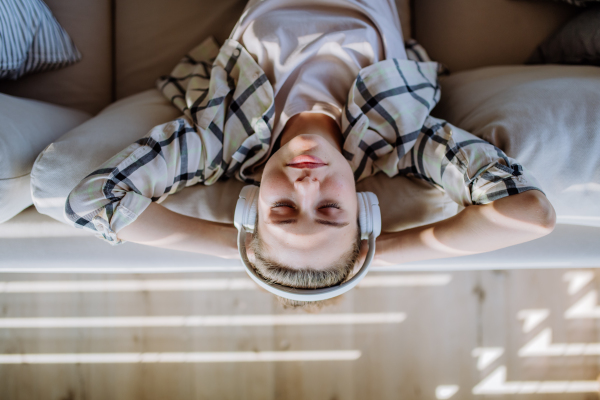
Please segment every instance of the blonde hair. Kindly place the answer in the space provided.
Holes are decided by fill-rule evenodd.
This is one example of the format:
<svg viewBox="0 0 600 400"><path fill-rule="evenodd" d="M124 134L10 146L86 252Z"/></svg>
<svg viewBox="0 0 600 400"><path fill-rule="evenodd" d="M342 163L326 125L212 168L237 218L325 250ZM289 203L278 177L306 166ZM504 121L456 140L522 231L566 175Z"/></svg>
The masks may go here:
<svg viewBox="0 0 600 400"><path fill-rule="evenodd" d="M349 279L359 256L360 248L360 230L357 228L357 238L350 249L342 255L337 263L325 269L295 268L275 262L265 254L258 232L258 223L248 247L254 252L255 261L249 263L259 275L269 283L275 283L290 287L308 289L315 289L333 286L341 283ZM334 303L333 299L321 301L308 302L292 300L276 296L285 308L301 308L307 311L317 311L325 305Z"/></svg>

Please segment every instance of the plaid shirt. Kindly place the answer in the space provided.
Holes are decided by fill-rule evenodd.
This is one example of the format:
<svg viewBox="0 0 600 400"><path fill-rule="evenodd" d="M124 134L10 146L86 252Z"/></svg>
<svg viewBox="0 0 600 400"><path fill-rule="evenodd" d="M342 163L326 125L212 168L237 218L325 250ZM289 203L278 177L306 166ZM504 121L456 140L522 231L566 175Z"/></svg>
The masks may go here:
<svg viewBox="0 0 600 400"><path fill-rule="evenodd" d="M268 158L273 141L274 97L273 89L264 72L242 45L230 39L220 48L210 37L184 57L169 76L157 80L158 89L184 114L180 118L155 127L145 136L123 150L81 181L68 196L65 207L65 217L76 227L90 230L112 244L122 243L116 233L137 218L152 201L159 202L188 186L203 183L209 185L232 176L248 183L258 184L262 168L258 168ZM503 197L539 188L534 178L523 170L522 166L491 144L441 120L428 115L441 96L437 78L440 65L430 61L422 48L413 41L406 44L409 60L390 59L379 62L361 70L350 90L342 113L341 128L344 137L343 154L350 164L357 181L381 172L389 176L408 175L423 179L443 191L460 205L484 204Z"/></svg>

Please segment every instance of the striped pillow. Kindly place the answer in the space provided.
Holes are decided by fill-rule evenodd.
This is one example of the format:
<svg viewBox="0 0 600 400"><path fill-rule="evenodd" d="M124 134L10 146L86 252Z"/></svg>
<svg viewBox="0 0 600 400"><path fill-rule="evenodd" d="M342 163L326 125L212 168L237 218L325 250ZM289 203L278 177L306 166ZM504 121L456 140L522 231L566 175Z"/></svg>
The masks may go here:
<svg viewBox="0 0 600 400"><path fill-rule="evenodd" d="M28 73L57 69L79 61L82 56L65 30L60 26L50 10L42 0L0 0L0 79L16 79Z"/></svg>

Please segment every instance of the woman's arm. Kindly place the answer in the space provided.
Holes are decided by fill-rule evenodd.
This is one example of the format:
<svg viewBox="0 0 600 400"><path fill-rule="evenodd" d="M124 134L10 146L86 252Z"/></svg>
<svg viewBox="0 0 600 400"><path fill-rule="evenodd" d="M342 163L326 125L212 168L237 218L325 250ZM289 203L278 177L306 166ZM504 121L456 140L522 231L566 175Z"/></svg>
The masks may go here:
<svg viewBox="0 0 600 400"><path fill-rule="evenodd" d="M160 201L186 187L205 181L203 141L186 118L179 118L172 121L155 127L143 138L128 146L80 181L67 197L65 205L65 219L75 227L88 230L112 244L118 244L123 241L118 235L119 231L138 218L151 203Z"/></svg>
<svg viewBox="0 0 600 400"><path fill-rule="evenodd" d="M537 190L531 190L522 193L502 198L487 204L469 206L455 216L439 222L398 232L382 234L378 239L375 260L382 264L395 264L423 260L461 256L491 251L532 240L548 234L553 230L555 223L555 211L543 193Z"/></svg>
<svg viewBox="0 0 600 400"><path fill-rule="evenodd" d="M119 238L126 241L163 248L200 253L226 258L239 258L237 247L237 230L233 225L217 223L186 216L171 211L156 203L151 203L143 213L138 216L136 220L119 231Z"/></svg>

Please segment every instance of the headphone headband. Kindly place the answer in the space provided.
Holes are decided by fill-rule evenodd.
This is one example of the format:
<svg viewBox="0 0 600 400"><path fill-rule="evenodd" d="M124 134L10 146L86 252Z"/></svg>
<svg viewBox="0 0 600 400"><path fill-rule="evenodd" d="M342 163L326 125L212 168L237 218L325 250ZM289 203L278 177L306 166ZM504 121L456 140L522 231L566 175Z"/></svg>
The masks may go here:
<svg viewBox="0 0 600 400"><path fill-rule="evenodd" d="M367 256L360 270L348 281L335 286L315 289L305 289L289 287L275 283L269 283L264 280L251 265L247 257L245 242L246 234L255 232L259 187L251 185L243 187L236 205L234 223L238 231L238 250L243 264L250 278L266 290L278 296L297 301L316 301L328 299L341 295L356 286L367 273L375 253L375 242L381 231L381 220L378 200L375 194L370 192L357 192L358 208L358 218L361 231L361 240L368 240L368 249Z"/></svg>

